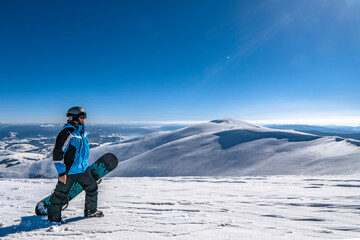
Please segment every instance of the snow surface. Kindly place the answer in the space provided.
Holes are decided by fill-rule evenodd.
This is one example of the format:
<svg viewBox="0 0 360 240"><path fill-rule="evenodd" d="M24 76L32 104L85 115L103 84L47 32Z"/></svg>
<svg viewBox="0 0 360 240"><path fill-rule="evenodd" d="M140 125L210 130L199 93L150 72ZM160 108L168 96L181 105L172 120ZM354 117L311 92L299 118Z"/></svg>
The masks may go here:
<svg viewBox="0 0 360 240"><path fill-rule="evenodd" d="M84 201L83 193L72 201L70 205L62 214L68 223L61 225L52 225L44 217L34 216L34 208L37 202L50 194L56 183L56 179L43 179L57 177L53 162L50 158L36 161L24 161L31 148L25 141L9 150L6 144L0 143L0 149L9 159L0 159L7 167L0 168L0 239L104 239L255 239L360 239L360 188L360 141L333 137L323 137L291 130L280 130L262 127L231 119L220 119L169 132L159 132L126 140L120 143L92 148L90 152L90 164L104 153L113 152L119 159L119 166L103 182L99 187L99 209L104 211L106 217L98 219L86 219L82 217ZM12 167L13 150L21 161ZM31 179L40 176L42 179Z"/></svg>
<svg viewBox="0 0 360 240"><path fill-rule="evenodd" d="M63 214L67 223L63 225L51 225L44 217L34 216L34 207L38 201L49 194L56 184L55 179L0 179L0 239L7 239L153 239L215 239L297 239L301 240L322 239L360 239L360 199L359 194L360 176L300 176L234 177L184 177L144 178L107 178L99 186L99 209L104 211L106 217L98 219L86 219L82 217L84 201L84 192L73 200Z"/></svg>
<svg viewBox="0 0 360 240"><path fill-rule="evenodd" d="M102 146L91 149L89 163L93 162L106 152L113 152L118 158L120 163L116 170L112 171L111 176L132 177L155 176L159 177L166 176L238 176L261 175L291 175L305 174L309 175L328 174L360 174L360 141L340 138L335 136L323 137L291 130L284 130L272 129L258 126L234 119L222 119L196 125L165 133L156 133L127 140L120 143ZM47 159L35 162L29 162L6 168L0 169L0 177L56 177L56 172L51 159Z"/></svg>

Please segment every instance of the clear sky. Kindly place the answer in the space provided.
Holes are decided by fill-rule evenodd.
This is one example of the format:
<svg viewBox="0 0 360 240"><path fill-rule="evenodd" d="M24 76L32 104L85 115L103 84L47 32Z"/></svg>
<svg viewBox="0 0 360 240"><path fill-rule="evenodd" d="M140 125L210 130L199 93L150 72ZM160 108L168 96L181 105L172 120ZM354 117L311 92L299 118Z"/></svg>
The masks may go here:
<svg viewBox="0 0 360 240"><path fill-rule="evenodd" d="M219 0L109 1L80 0L74 1L0 0L0 122L63 122L68 108L79 105L88 110L88 122L166 121L194 121L230 118L267 123L300 123L360 125L360 0L322 0L300 1L278 0Z"/></svg>

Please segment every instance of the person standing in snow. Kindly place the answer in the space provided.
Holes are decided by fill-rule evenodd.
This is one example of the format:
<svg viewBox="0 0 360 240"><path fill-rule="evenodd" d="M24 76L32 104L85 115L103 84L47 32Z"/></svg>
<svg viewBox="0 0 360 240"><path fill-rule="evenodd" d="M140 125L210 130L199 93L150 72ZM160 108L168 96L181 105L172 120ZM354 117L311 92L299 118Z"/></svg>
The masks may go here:
<svg viewBox="0 0 360 240"><path fill-rule="evenodd" d="M86 217L103 217L104 215L101 211L97 210L97 205L98 187L97 183L91 174L88 163L89 149L87 134L84 123L85 122L86 114L85 110L81 107L71 107L67 113L68 121L64 126L62 131L58 134L53 152L53 158L56 169L59 175L58 182L50 200L51 204L48 208L48 220L52 222L63 222L61 215L62 205L66 204L68 195L71 188L74 183L77 181L86 192L84 215Z"/></svg>

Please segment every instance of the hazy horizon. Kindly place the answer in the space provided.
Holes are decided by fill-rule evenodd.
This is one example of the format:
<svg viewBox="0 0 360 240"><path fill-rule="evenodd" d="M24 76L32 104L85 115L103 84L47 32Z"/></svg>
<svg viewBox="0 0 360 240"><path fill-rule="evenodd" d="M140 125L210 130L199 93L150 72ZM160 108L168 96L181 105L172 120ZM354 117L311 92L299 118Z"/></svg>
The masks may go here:
<svg viewBox="0 0 360 240"><path fill-rule="evenodd" d="M300 121L292 119L293 120L257 120L253 121L249 120L236 119L249 123L263 126L268 125L306 125L313 126L332 127L330 126L339 127L360 127L360 123L358 124L346 124L346 122L343 123L336 121L326 123L322 120L318 118L315 122L310 120L312 119ZM155 125L153 126L160 125L158 126L165 125L192 125L209 122L209 121L221 119L232 119L230 118L218 118L214 119L199 121L138 121L116 122L92 122L86 121L84 125L95 125L99 124L99 125L103 124L116 125ZM66 123L66 119L61 122L35 122L37 121L31 122L0 122L0 124L17 125L17 124L21 125L32 124L50 124L61 125ZM47 125L43 127L48 127Z"/></svg>

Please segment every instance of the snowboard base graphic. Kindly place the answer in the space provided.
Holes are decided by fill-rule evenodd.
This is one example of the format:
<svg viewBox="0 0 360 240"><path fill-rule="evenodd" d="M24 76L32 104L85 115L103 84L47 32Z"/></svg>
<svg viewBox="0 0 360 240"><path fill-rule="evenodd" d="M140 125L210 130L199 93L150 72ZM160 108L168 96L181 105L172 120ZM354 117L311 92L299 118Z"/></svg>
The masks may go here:
<svg viewBox="0 0 360 240"><path fill-rule="evenodd" d="M117 167L118 163L118 159L117 158L114 154L110 153L106 153L91 165L90 168L91 173L95 180L99 183L101 182L101 178L108 174L110 172ZM45 198L38 203L35 208L35 212L37 216L42 216L47 215L47 209L49 205L51 205L50 199L52 195L51 193L51 195ZM79 183L75 182L71 188L69 193L68 196L67 203L62 206L63 209L65 209L70 201L82 192L83 190Z"/></svg>

